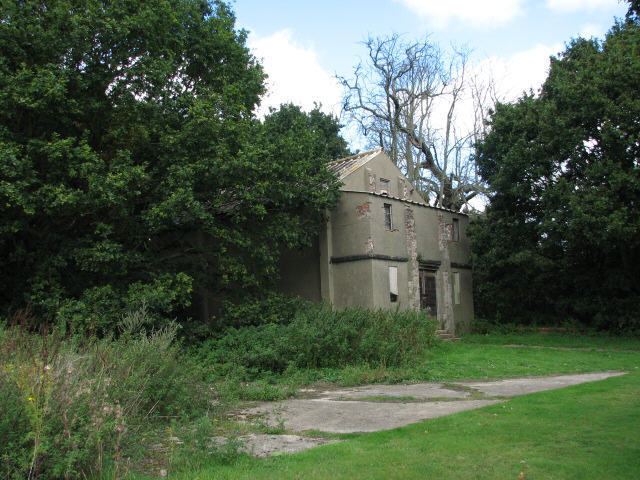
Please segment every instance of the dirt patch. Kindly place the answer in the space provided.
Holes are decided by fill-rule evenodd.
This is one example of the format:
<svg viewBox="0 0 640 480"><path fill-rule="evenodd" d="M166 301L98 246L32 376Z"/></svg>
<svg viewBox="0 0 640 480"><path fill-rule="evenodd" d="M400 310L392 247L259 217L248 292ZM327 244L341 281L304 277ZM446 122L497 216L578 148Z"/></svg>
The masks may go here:
<svg viewBox="0 0 640 480"><path fill-rule="evenodd" d="M340 441L335 439L329 439L318 437L311 437L295 435L250 434L243 436L238 439L242 445L241 450L251 455L258 457L264 457L286 453L293 453L321 445Z"/></svg>

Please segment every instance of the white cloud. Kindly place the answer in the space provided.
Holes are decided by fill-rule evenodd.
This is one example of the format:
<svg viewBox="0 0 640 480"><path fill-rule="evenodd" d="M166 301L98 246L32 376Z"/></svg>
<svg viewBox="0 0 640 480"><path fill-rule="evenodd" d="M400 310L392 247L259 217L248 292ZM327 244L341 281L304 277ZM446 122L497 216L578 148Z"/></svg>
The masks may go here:
<svg viewBox="0 0 640 480"><path fill-rule="evenodd" d="M267 94L263 97L261 105L257 113L261 116L268 112L269 107L278 107L280 104L290 102L300 106L305 110L311 110L315 102L322 103L324 112L339 113L339 109L342 91L340 86L332 74L322 67L313 48L307 48L298 44L293 38L293 34L288 28L264 37L250 37L248 43L254 54L260 61L269 77L267 81Z"/></svg>
<svg viewBox="0 0 640 480"><path fill-rule="evenodd" d="M604 9L619 7L619 0L546 0L546 5L549 9L560 12L568 12L589 10Z"/></svg>
<svg viewBox="0 0 640 480"><path fill-rule="evenodd" d="M583 25L579 33L580 36L588 39L594 37L599 38L604 36L605 30L602 26L591 23L586 23L588 24Z"/></svg>
<svg viewBox="0 0 640 480"><path fill-rule="evenodd" d="M539 44L531 48L506 57L492 56L479 63L477 69L493 77L497 88L498 95L504 100L509 101L517 99L525 91L531 89L536 93L546 78L548 74L550 64L549 57L563 50L563 44L549 45Z"/></svg>
<svg viewBox="0 0 640 480"><path fill-rule="evenodd" d="M509 102L517 100L523 93L532 90L537 93L548 75L550 64L549 57L562 49L562 44L549 45L539 44L529 49L521 51L509 56L492 56L482 59L472 59L467 71L466 76L469 86L472 82L479 86L489 86L491 82L495 87L495 95L501 102ZM474 102L471 89L467 87L460 95L457 100L453 122L458 135L464 135L473 130L475 121ZM444 132L451 99L448 95L434 99L431 107L433 112L431 120L431 127L440 131Z"/></svg>
<svg viewBox="0 0 640 480"><path fill-rule="evenodd" d="M523 0L486 0L482 1L474 0L397 0L416 13L430 22L434 27L444 28L451 22L457 21L476 26L494 26L506 23L522 12Z"/></svg>

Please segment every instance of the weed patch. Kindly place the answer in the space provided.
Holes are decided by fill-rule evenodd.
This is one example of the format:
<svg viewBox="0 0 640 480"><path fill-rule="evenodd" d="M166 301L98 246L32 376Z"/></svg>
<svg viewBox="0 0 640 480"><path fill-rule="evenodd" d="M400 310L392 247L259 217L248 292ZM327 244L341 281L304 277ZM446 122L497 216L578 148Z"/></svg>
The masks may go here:
<svg viewBox="0 0 640 480"><path fill-rule="evenodd" d="M144 309L123 317L119 338L79 340L65 337L62 331L55 329L35 335L18 326L0 330L0 456L5 478L83 478L107 471L115 478L122 477L127 471L138 468L138 460L146 455L146 447L153 443L166 443L172 436L170 425L180 423L183 427L211 408L208 390L200 377L198 367L182 356L175 341L177 327L173 324L158 330L146 330L148 318ZM159 447L156 452L167 450Z"/></svg>

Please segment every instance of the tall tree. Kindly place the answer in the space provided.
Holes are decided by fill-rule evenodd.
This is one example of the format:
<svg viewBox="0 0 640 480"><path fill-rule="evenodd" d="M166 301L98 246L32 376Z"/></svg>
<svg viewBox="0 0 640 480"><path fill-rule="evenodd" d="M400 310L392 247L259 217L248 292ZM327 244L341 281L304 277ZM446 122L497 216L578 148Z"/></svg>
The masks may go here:
<svg viewBox="0 0 640 480"><path fill-rule="evenodd" d="M481 173L493 190L485 216L472 229L480 314L508 321L531 321L541 317L555 320L573 318L594 326L613 329L639 328L640 288L637 281L637 266L640 262L640 79L640 23L637 16L629 14L626 20L615 24L603 42L578 38L572 41L561 55L552 59L550 73L538 97L527 95L514 104L499 104L491 118L491 130L480 146L479 164Z"/></svg>
<svg viewBox="0 0 640 480"><path fill-rule="evenodd" d="M340 133L342 126L334 115L323 113L321 104L316 104L312 110L306 113L300 107L293 104L283 104L277 109L272 109L264 122L272 128L272 133L278 136L286 135L293 129L313 137L312 143L314 150L312 157L326 161L329 161L348 156L352 154L347 143Z"/></svg>
<svg viewBox="0 0 640 480"><path fill-rule="evenodd" d="M369 59L355 68L353 78L339 78L345 89L344 108L357 123L372 145L377 145L388 151L392 159L419 189L427 201L435 205L457 210L469 205L469 201L483 191L484 187L477 174L474 161L474 144L484 132L484 117L493 98L489 93L494 93L491 83L482 82L468 71L468 51L456 50L450 55L446 55L434 44L429 41L406 43L397 35L384 38L370 38L365 42ZM460 114L466 106L468 111Z"/></svg>
<svg viewBox="0 0 640 480"><path fill-rule="evenodd" d="M134 2L89 0L53 1L28 0L2 3L0 23L0 309L4 312L30 304L42 318L57 317L97 333L112 327L122 309L144 302L157 315L185 315L194 290L204 289L211 296L234 296L260 286L272 278L280 248L308 242L323 211L334 203L338 187L317 156L316 137L299 121L289 132L276 129L272 118L259 123L252 114L264 89L264 73L246 47L246 32L236 30L234 14L224 2L192 0Z"/></svg>

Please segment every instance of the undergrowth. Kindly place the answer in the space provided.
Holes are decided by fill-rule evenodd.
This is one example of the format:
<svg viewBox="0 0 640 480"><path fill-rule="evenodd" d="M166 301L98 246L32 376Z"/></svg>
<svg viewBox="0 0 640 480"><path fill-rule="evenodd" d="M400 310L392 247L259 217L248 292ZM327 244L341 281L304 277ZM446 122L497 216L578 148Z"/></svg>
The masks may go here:
<svg viewBox="0 0 640 480"><path fill-rule="evenodd" d="M202 364L216 366L216 374L236 376L245 379L254 379L298 369L341 368L357 365L366 365L372 367L393 367L405 365L420 357L434 341L435 323L422 312L355 309L335 310L325 305L310 305L298 309L289 323L268 323L261 325L227 329L222 337L204 342L193 351Z"/></svg>
<svg viewBox="0 0 640 480"><path fill-rule="evenodd" d="M0 328L0 460L3 478L15 479L82 478L100 475L108 469L112 478L119 478L137 467L151 441L163 443L163 434L172 421L186 422L204 415L210 407L208 389L197 366L182 355L175 340L177 328L174 323L156 331L147 329L148 316L144 309L123 316L118 337L80 339L66 336L61 329L52 328L33 333L23 326Z"/></svg>
<svg viewBox="0 0 640 480"><path fill-rule="evenodd" d="M195 466L203 462L227 463L238 457L239 445L233 438L241 433L227 414L240 406L240 402L277 400L295 395L300 385L339 379L343 382L366 383L397 369L403 369L422 357L434 340L435 323L419 312L370 311L358 309L335 311L326 306L303 304L288 320L226 329L220 336L184 350L177 340L178 326L169 322L159 330L145 308L124 315L116 333L102 338L72 335L61 326L35 331L28 326L42 323L34 321L10 321L11 326L0 326L0 476L9 479L125 478L131 471L158 475Z"/></svg>

